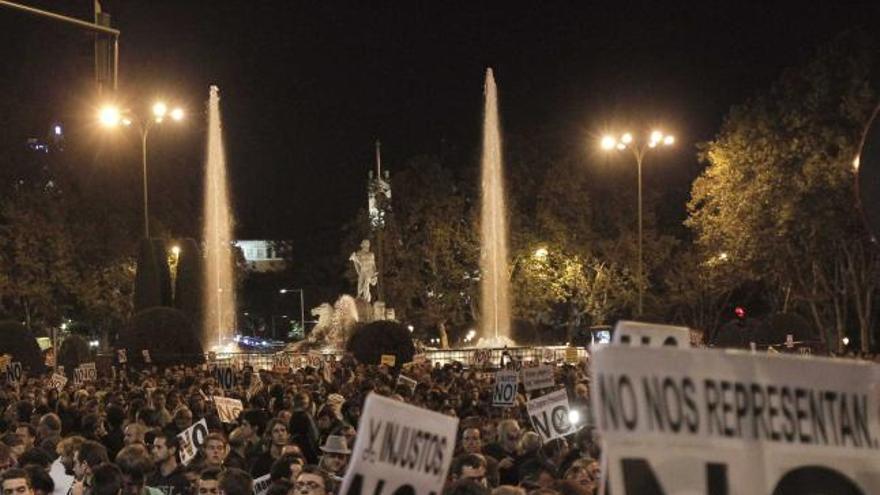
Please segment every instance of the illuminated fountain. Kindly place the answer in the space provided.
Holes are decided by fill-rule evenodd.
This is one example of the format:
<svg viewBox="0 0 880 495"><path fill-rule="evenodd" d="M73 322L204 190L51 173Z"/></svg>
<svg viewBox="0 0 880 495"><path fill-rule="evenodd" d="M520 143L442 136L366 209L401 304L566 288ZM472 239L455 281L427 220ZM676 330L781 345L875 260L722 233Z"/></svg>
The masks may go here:
<svg viewBox="0 0 880 495"><path fill-rule="evenodd" d="M497 90L492 70L490 67L486 72L484 95L485 99L482 159L481 243L481 320L480 325L482 336L477 345L481 347L500 347L513 345L510 336L510 312L507 244L507 225L502 166L501 140L497 102Z"/></svg>
<svg viewBox="0 0 880 495"><path fill-rule="evenodd" d="M211 85L208 106L208 132L205 175L204 220L203 243L205 247L204 280L204 297L203 344L208 348L223 350L232 345L232 337L235 331L236 315L232 244L232 234L233 222L229 198L226 164L219 105L219 89Z"/></svg>

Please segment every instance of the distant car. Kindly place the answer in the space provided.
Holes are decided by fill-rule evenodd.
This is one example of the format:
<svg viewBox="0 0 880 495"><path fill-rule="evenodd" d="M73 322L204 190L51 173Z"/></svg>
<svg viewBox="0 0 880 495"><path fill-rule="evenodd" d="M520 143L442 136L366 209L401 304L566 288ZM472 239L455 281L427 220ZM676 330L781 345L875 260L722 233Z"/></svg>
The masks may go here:
<svg viewBox="0 0 880 495"><path fill-rule="evenodd" d="M286 344L282 341L271 339L266 339L252 336L236 335L233 340L237 343L240 348L249 350L262 351L278 350L284 348Z"/></svg>

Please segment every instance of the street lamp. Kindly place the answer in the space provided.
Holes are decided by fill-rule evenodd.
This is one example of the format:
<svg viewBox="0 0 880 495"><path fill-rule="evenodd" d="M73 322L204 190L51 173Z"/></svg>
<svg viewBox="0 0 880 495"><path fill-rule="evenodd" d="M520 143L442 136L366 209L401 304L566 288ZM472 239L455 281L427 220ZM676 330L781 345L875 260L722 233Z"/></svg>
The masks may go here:
<svg viewBox="0 0 880 495"><path fill-rule="evenodd" d="M166 103L160 101L153 104L151 116L140 116L128 111L124 111L113 105L107 105L99 110L99 121L104 127L115 128L121 124L127 127L136 124L141 136L142 150L143 185L144 232L146 240L150 238L149 223L148 200L147 159L147 137L153 125L161 124L168 115L173 121L180 122L184 117L184 110L178 107L170 110Z"/></svg>
<svg viewBox="0 0 880 495"><path fill-rule="evenodd" d="M608 151L615 150L622 151L627 149L631 150L636 160L638 175L638 277L637 281L638 287L638 315L643 314L643 298L644 286L643 263L643 252L642 189L642 166L644 158L648 151L661 146L669 146L675 143L674 136L665 134L658 130L654 130L650 134L647 142L636 140L631 133L627 132L619 136L607 135L603 136L600 143L602 149Z"/></svg>
<svg viewBox="0 0 880 495"><path fill-rule="evenodd" d="M289 292L298 292L300 297L301 329L304 335L305 334L304 317L304 289L293 289L283 288L279 290L279 294L285 294Z"/></svg>

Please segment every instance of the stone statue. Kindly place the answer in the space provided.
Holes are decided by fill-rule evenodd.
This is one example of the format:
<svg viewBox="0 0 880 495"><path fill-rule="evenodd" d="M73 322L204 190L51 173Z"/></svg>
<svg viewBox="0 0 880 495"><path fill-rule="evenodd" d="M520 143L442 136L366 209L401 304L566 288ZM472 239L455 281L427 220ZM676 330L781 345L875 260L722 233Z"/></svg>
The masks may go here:
<svg viewBox="0 0 880 495"><path fill-rule="evenodd" d="M365 302L370 303L372 299L370 287L376 285L378 281L378 276L374 253L370 252L370 241L366 239L361 242L361 249L351 254L349 260L353 262L358 276L357 297Z"/></svg>

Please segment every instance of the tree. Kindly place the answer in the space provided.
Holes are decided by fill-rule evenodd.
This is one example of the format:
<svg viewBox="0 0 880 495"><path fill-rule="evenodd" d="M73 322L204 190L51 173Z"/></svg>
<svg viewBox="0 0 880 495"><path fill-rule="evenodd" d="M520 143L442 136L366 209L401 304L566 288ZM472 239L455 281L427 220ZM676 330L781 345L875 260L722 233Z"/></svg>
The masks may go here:
<svg viewBox="0 0 880 495"><path fill-rule="evenodd" d="M724 254L742 277L770 281L777 292L790 294L790 302L806 312L830 343L829 348L841 350L845 330L851 322L858 326L863 351L869 348L875 316L874 304L880 258L860 221L855 204L853 164L863 130L878 100L869 83L872 70L876 70L876 53L864 36L849 33L823 49L805 66L787 71L771 88L730 111L716 139L701 146L701 157L709 166L693 184L687 224L695 231L705 261Z"/></svg>

